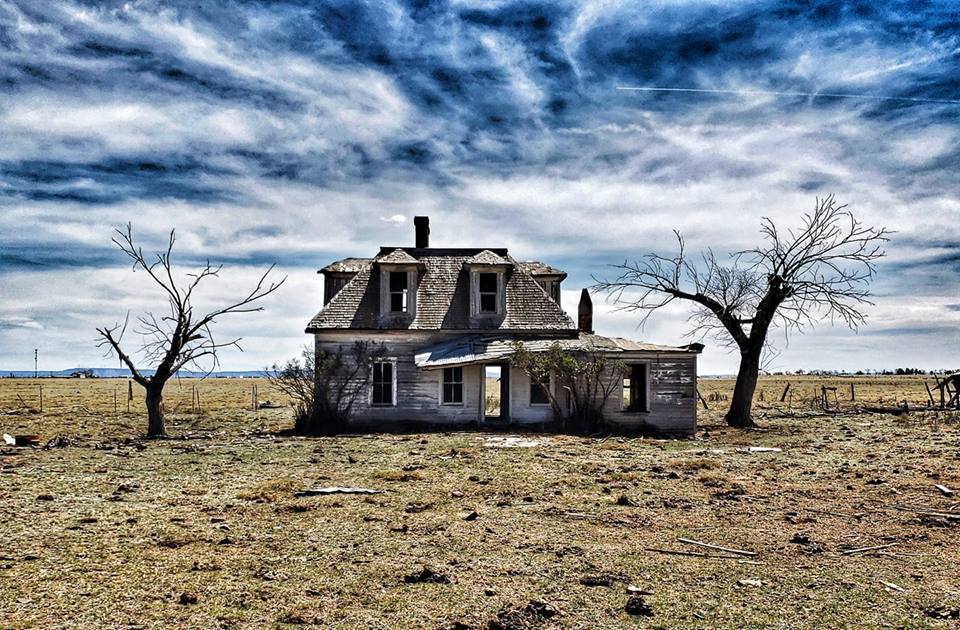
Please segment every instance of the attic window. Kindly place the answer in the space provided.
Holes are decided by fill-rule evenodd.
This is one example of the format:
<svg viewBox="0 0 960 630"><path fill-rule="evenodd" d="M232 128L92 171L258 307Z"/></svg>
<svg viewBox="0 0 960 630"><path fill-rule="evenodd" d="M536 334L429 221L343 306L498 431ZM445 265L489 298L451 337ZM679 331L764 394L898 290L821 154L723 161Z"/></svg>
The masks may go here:
<svg viewBox="0 0 960 630"><path fill-rule="evenodd" d="M408 275L406 271L389 272L389 288L390 312L408 312Z"/></svg>
<svg viewBox="0 0 960 630"><path fill-rule="evenodd" d="M482 313L497 313L498 273L483 272L478 274L479 278L479 311Z"/></svg>

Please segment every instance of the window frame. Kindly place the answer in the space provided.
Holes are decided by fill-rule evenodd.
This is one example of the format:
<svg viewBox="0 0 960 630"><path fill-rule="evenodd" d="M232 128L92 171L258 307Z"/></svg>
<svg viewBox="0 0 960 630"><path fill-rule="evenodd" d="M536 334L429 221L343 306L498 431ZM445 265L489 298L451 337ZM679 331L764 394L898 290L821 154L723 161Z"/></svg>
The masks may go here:
<svg viewBox="0 0 960 630"><path fill-rule="evenodd" d="M530 407L546 407L550 406L550 397L544 392L543 394L545 399L544 402L533 402L533 394L534 390L540 383L532 378L528 378L529 383L528 392L528 403ZM546 388L548 391L552 391L552 374L548 376L548 381L546 384Z"/></svg>
<svg viewBox="0 0 960 630"><path fill-rule="evenodd" d="M439 398L441 406L463 407L465 404L465 386L463 366L449 366L441 369L439 377ZM445 398L447 384L455 387L456 385L460 385L460 401L447 401ZM447 382L446 378L447 370L460 370L460 380Z"/></svg>
<svg viewBox="0 0 960 630"><path fill-rule="evenodd" d="M620 393L621 411L625 413L649 413L651 409L650 406L650 384L651 380L650 361L627 361L625 364L625 369L620 379ZM643 406L634 407L633 394L635 390L633 381L636 367L643 367L643 381L642 385L643 399L642 398ZM629 385L630 396L629 403L626 394L626 389L625 382L630 379L630 387Z"/></svg>
<svg viewBox="0 0 960 630"><path fill-rule="evenodd" d="M496 271L479 271L477 274L477 312L481 315L495 315L499 312L500 292L500 273ZM494 287L493 291L484 291L482 285L484 276L493 276ZM493 300L493 310L486 310L483 308L484 296L492 296Z"/></svg>
<svg viewBox="0 0 960 630"><path fill-rule="evenodd" d="M410 312L410 304L409 295L410 291L409 282L409 273L406 271L398 271L394 270L387 272L388 285L387 289L388 299L387 312L393 314L406 314ZM402 276L404 285L403 290L395 291L393 288L393 280L395 276ZM393 301L394 295L399 295L401 302L401 310L394 310L393 305Z"/></svg>
<svg viewBox="0 0 960 630"><path fill-rule="evenodd" d="M372 407L378 407L383 408L396 406L398 397L397 386L397 362L396 358L388 357L373 362L371 366L371 379L369 393L369 405ZM377 383L376 378L376 366L386 364L391 365L391 377L390 381L391 391L391 400L389 403L381 402L375 402L374 398L374 394ZM383 381L379 382L382 386Z"/></svg>

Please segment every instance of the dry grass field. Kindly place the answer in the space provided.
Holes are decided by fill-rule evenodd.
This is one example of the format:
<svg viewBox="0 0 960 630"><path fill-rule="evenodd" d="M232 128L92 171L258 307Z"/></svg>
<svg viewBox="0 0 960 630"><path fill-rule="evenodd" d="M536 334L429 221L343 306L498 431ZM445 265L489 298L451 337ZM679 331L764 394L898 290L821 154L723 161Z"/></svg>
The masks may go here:
<svg viewBox="0 0 960 630"><path fill-rule="evenodd" d="M0 447L0 628L283 628L299 625L330 628L956 628L960 622L960 518L960 497L940 494L935 483L960 491L960 426L956 415L921 411L902 416L862 413L849 401L849 379L791 378L792 402L778 403L785 379L764 379L758 409L760 429L745 432L724 427L720 418L731 381L704 379L700 388L712 409L701 413L700 430L692 440L526 435L518 442L506 434L467 432L296 438L277 433L290 425L288 409L250 410L252 379L172 382L167 395L169 440L140 440L145 422L140 391L127 414L124 380L44 380L44 410L40 413L38 381L0 379L0 432L39 435L48 448ZM857 404L923 403L927 397L921 378L855 379ZM296 497L295 491L318 485L358 486L380 490L381 494ZM836 387L841 411L826 416L808 403L824 384ZM735 554L679 542L680 537L754 553ZM264 381L257 381L260 401L277 398ZM190 409L194 385L200 393L201 412ZM750 451L748 447L776 447L779 451Z"/></svg>

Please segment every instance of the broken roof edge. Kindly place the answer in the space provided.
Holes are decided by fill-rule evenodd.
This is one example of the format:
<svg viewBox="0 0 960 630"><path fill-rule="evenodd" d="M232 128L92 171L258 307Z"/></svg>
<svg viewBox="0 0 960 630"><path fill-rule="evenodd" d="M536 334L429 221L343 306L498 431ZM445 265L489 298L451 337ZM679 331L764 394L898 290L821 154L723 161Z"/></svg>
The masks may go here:
<svg viewBox="0 0 960 630"><path fill-rule="evenodd" d="M545 352L556 343L569 352L594 352L614 354L648 353L657 354L700 354L686 346L670 346L638 342L620 337L606 337L589 333L581 333L574 337L561 337L530 339L517 338L509 335L479 333L434 344L422 349L414 355L415 365L420 369L433 369L461 365L471 365L509 358L513 351L513 342L521 341L531 353Z"/></svg>

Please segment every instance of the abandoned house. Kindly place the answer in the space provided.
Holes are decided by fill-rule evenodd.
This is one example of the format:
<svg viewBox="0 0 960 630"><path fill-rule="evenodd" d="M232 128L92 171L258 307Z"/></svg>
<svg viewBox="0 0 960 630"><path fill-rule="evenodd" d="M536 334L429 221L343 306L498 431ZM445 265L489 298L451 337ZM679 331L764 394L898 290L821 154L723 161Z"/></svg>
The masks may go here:
<svg viewBox="0 0 960 630"><path fill-rule="evenodd" d="M542 262L514 260L504 248L431 248L428 217L414 217L416 235L414 247L382 247L374 258L346 258L320 269L324 279L324 305L305 330L314 336L317 354L349 349L357 339L382 343L386 353L373 364L365 399L357 402L352 422L366 426L393 422L493 426L550 423L553 413L543 387L549 387L555 400L570 406L570 397L554 382L537 384L509 362L513 342L520 339L531 352L544 351L556 342L571 352L598 353L616 359L617 373L610 376L613 392L604 403L604 419L623 428L684 436L696 430L696 363L700 346L673 347L600 336L593 333L592 306L587 290L582 290L576 325L561 306L561 285L567 274Z"/></svg>

